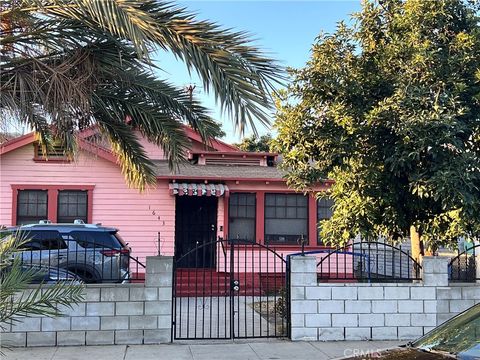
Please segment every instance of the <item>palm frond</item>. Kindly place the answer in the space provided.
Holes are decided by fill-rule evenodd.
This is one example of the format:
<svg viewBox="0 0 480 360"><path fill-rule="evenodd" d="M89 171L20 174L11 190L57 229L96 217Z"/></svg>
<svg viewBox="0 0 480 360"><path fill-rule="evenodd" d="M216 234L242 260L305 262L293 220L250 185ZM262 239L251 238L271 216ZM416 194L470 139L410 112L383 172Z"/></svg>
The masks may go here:
<svg viewBox="0 0 480 360"><path fill-rule="evenodd" d="M208 111L197 101L165 81L157 78L153 71L154 67L149 54L158 48L170 51L186 64L188 70L197 72L206 91L214 94L222 109L234 119L235 127L242 133L248 123L255 130L255 121L268 125L271 102L270 94L283 79L282 68L254 45L247 33L222 29L215 23L197 20L194 15L171 3L151 0L5 0L0 11L2 22L0 29L0 64L1 68L0 112L2 119L13 113L18 121L28 125L39 132L39 139L44 147L52 141L60 141L72 155L76 149L76 132L96 124L109 138L129 184L144 188L148 182L155 183L152 166L138 142L132 136L131 129L122 122L132 116L136 127L149 139L162 147L172 167L185 157L180 153L185 150L185 136L181 134L181 124L186 123L199 132L205 141L219 133L218 125L211 119Z"/></svg>
<svg viewBox="0 0 480 360"><path fill-rule="evenodd" d="M82 301L84 294L84 290L82 286L77 283L68 282L51 285L41 284L29 290L29 284L32 282L39 270L36 268L26 268L22 267L21 258L12 256L17 252L21 250L26 241L28 241L28 236L17 232L8 235L0 240L0 323L22 322L22 317L35 315L52 316L57 316L61 315L61 309Z"/></svg>

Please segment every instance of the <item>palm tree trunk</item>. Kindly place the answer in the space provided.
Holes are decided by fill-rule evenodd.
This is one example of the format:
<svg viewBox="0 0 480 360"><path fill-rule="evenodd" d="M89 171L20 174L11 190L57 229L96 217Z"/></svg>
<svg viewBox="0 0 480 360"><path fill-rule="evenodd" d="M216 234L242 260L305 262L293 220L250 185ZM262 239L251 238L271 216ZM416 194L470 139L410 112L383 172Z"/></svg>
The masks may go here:
<svg viewBox="0 0 480 360"><path fill-rule="evenodd" d="M411 251L411 255L415 261L419 262L420 263L421 254L420 239L420 235L415 227L416 226L411 226L410 229L410 233Z"/></svg>

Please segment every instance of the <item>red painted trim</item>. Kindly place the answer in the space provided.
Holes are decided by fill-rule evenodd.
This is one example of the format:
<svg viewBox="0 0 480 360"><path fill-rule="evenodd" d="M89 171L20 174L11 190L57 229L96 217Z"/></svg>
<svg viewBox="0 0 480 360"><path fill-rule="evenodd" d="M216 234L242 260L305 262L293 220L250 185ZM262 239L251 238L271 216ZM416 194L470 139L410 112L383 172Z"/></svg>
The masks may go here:
<svg viewBox="0 0 480 360"><path fill-rule="evenodd" d="M90 187L92 188L87 189L87 222L89 223L93 223L93 193L94 187Z"/></svg>
<svg viewBox="0 0 480 360"><path fill-rule="evenodd" d="M308 244L312 246L316 244L317 240L317 202L314 196L312 195L308 195Z"/></svg>
<svg viewBox="0 0 480 360"><path fill-rule="evenodd" d="M78 144L79 148L80 148L113 163L117 164L118 162L116 157L111 151L97 145L91 143L83 139L79 138L78 139Z"/></svg>
<svg viewBox="0 0 480 360"><path fill-rule="evenodd" d="M230 200L229 197L224 197L224 201L223 199L224 205L224 221L223 232L223 237L226 238L229 236L228 229L229 231L229 204Z"/></svg>
<svg viewBox="0 0 480 360"><path fill-rule="evenodd" d="M251 152L236 150L238 151L190 151L191 154L206 155L215 155L222 156L220 155L240 156L257 157L261 157L268 156L277 157L278 155L277 153L261 152Z"/></svg>
<svg viewBox="0 0 480 360"><path fill-rule="evenodd" d="M230 145L220 140L216 139L209 141L209 143L205 144L205 143L199 133L198 133L194 130L188 126L184 125L183 127L186 135L191 139L206 145L211 146L215 149L219 151L239 151L237 150L239 149L232 145Z"/></svg>
<svg viewBox="0 0 480 360"><path fill-rule="evenodd" d="M10 140L0 145L0 155L2 155L12 151L29 144L34 142L35 140L35 136L34 132L27 134Z"/></svg>
<svg viewBox="0 0 480 360"><path fill-rule="evenodd" d="M256 194L256 232L257 242L264 245L265 231L265 191L257 191Z"/></svg>
<svg viewBox="0 0 480 360"><path fill-rule="evenodd" d="M58 216L58 189L49 189L48 191L48 195L47 206L48 204L47 216L48 220L49 220L54 223L57 222Z"/></svg>
<svg viewBox="0 0 480 360"><path fill-rule="evenodd" d="M16 189L12 187L12 209L11 224L12 226L16 225L17 221L17 207L18 193L18 189Z"/></svg>
<svg viewBox="0 0 480 360"><path fill-rule="evenodd" d="M79 184L77 185L73 184L65 185L63 184L57 185L35 184L12 184L11 187L12 189L21 190L93 190L95 187L95 185L87 185Z"/></svg>
<svg viewBox="0 0 480 360"><path fill-rule="evenodd" d="M97 145L91 143L82 138L86 136L82 132L77 139L79 148L92 153L102 158L117 164L117 159L115 155L110 151ZM2 155L34 142L36 141L34 132L27 134L8 141L0 145L0 155ZM34 154L34 161L58 163L58 160L48 160L36 158ZM92 130L87 130L87 137L89 134L93 134ZM61 160L61 162L66 162L66 160Z"/></svg>
<svg viewBox="0 0 480 360"><path fill-rule="evenodd" d="M157 180L179 180L183 181L187 179L193 181L228 181L251 182L281 182L285 183L287 181L282 178L250 178L228 177L205 176L201 177L195 176L173 175L161 175L157 176ZM332 184L335 182L332 180L327 180L322 184L318 184L317 186L327 185L327 186ZM287 190L278 191L281 192L295 192L297 191L285 189ZM319 192L325 189L318 189ZM268 188L268 184L266 184L266 188Z"/></svg>
<svg viewBox="0 0 480 360"><path fill-rule="evenodd" d="M51 222L57 222L58 212L58 192L62 190L80 190L87 191L87 219L88 223L92 223L93 215L93 191L96 185L62 185L23 184L11 184L12 192L12 226L16 225L17 219L17 199L19 190L48 190L47 205L47 217Z"/></svg>
<svg viewBox="0 0 480 360"><path fill-rule="evenodd" d="M195 176L171 175L162 175L157 177L158 180L184 180L188 179L192 181L202 181L206 180L211 181L239 181L272 182L285 182L285 180L281 178L249 178L227 177L205 176L201 177Z"/></svg>

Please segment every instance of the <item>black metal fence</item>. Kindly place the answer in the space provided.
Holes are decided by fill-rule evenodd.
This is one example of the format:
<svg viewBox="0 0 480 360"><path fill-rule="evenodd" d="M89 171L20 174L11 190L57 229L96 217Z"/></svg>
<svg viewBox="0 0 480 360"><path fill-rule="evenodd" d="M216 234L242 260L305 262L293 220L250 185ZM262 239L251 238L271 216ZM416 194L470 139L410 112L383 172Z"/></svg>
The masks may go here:
<svg viewBox="0 0 480 360"><path fill-rule="evenodd" d="M110 283L133 282L143 282L145 274L145 265L136 257L131 256L130 248L116 248L93 242L87 242L83 241L82 245L57 246L43 242L42 247L36 248L30 245L14 255L20 263L23 270L27 270L31 268L37 270L35 275L34 282L52 282L77 279L87 283Z"/></svg>
<svg viewBox="0 0 480 360"><path fill-rule="evenodd" d="M355 241L342 248L321 250L306 252L304 254L314 255L318 258L317 269L318 280L322 282L395 282L407 282L421 279L421 266L418 262L414 260L409 251L381 242L373 242Z"/></svg>
<svg viewBox="0 0 480 360"><path fill-rule="evenodd" d="M247 241L221 239L196 245L193 249L181 256L175 258L174 265L172 338L176 340L282 337L288 335L289 328L288 295L286 263L282 255L265 245Z"/></svg>
<svg viewBox="0 0 480 360"><path fill-rule="evenodd" d="M471 244L465 251L461 252L450 261L449 266L449 280L453 282L475 282L480 279L479 273L477 271L477 265L478 267L476 256L480 250L480 244L475 245Z"/></svg>

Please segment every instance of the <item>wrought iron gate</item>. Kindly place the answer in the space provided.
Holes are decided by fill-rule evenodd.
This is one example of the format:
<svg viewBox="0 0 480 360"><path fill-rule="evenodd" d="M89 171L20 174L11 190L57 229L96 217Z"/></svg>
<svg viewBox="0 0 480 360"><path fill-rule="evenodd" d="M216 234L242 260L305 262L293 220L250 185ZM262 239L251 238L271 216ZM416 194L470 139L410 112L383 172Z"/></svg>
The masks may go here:
<svg viewBox="0 0 480 360"><path fill-rule="evenodd" d="M174 261L173 309L172 314L172 339L178 340L277 337L288 336L289 328L288 290L286 262L283 257L267 246L253 242L241 240L220 240L199 245ZM180 267L185 264L196 264L192 267Z"/></svg>

